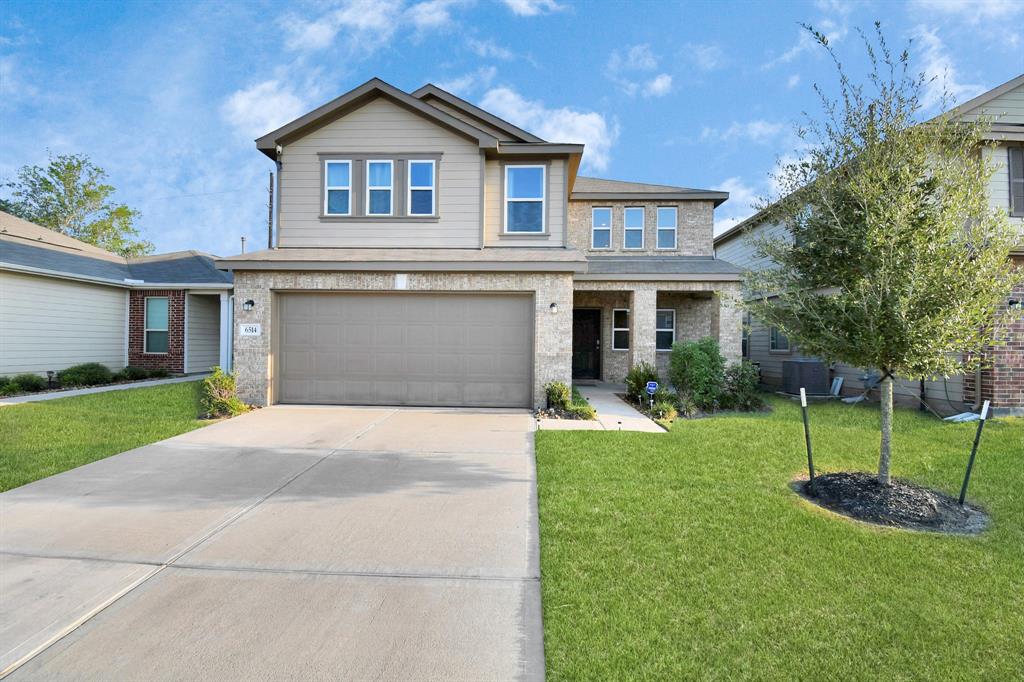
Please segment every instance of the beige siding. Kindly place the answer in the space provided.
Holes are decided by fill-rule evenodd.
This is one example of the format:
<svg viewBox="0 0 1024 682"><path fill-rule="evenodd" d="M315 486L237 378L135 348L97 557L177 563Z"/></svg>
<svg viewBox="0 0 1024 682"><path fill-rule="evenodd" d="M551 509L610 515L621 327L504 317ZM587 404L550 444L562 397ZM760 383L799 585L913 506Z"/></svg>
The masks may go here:
<svg viewBox="0 0 1024 682"><path fill-rule="evenodd" d="M188 309L187 318L187 345L186 372L204 372L219 364L219 321L220 301L218 295L189 295L187 302Z"/></svg>
<svg viewBox="0 0 1024 682"><path fill-rule="evenodd" d="M995 169L989 180L988 187L989 205L1008 214L1010 207L1009 169L1008 145L1001 145L994 148L983 148L982 152L987 161L993 165ZM1008 217L1008 219L1021 236L1022 243L1024 243L1024 217Z"/></svg>
<svg viewBox="0 0 1024 682"><path fill-rule="evenodd" d="M304 137L285 146L281 174L280 247L456 247L471 248L480 246L480 188L481 158L478 144L448 130L383 98L379 98ZM436 222L409 222L378 220L335 222L321 221L321 169L318 155L322 152L380 153L442 153L439 171L438 207L440 220Z"/></svg>
<svg viewBox="0 0 1024 682"><path fill-rule="evenodd" d="M126 289L2 271L0 275L0 376L28 372L43 374L48 370L59 370L78 363L99 362L115 370L122 368L126 362L126 317L127 293Z"/></svg>
<svg viewBox="0 0 1024 682"><path fill-rule="evenodd" d="M474 127L503 141L514 141L513 137L507 133L495 127L474 118L457 108L452 106L441 100L436 98L427 98L424 102Z"/></svg>
<svg viewBox="0 0 1024 682"><path fill-rule="evenodd" d="M994 123L1013 124L1024 124L1024 85L1003 94L990 101L964 118L972 121L983 116L991 118Z"/></svg>
<svg viewBox="0 0 1024 682"><path fill-rule="evenodd" d="M548 235L532 237L518 235L510 236L504 235L504 213L503 188L504 178L503 163L496 160L488 160L486 164L485 185L485 245L490 246L521 246L526 247L561 246L565 245L565 212L567 196L566 183L567 163L562 159L552 159L549 163L547 174L546 218ZM525 161L521 163L531 163L544 164L544 161L532 162Z"/></svg>

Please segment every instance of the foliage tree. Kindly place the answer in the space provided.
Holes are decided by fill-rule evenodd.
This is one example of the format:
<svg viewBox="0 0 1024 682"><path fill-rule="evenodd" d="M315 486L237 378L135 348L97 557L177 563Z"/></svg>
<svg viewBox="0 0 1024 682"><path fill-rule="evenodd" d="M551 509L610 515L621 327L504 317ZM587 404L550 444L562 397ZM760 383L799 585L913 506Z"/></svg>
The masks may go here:
<svg viewBox="0 0 1024 682"><path fill-rule="evenodd" d="M923 88L930 84L923 75L911 75L908 51L893 55L877 22L873 35L861 34L870 66L865 84L852 81L823 34L804 26L832 58L839 76L838 98L831 98L816 85L825 112L820 121L810 119L796 130L804 146L800 160L782 165L775 175L783 199L765 208L765 220L785 226L791 238L764 238L757 241L757 255L778 265L748 276L749 309L765 323L779 327L807 354L881 371L881 413L878 479L885 486L891 479L893 376L917 379L971 372L981 364L983 350L998 338L998 313L1016 278L1008 256L1015 239L1004 212L990 207L985 187L993 170L979 153L989 121L958 119L955 110L921 122Z"/></svg>
<svg viewBox="0 0 1024 682"><path fill-rule="evenodd" d="M126 257L144 255L153 251L151 242L137 239L139 232L135 224L140 214L126 205L117 203L112 198L116 188L104 182L107 176L104 170L95 166L85 154L50 156L46 166L23 166L18 173L17 180L5 184L12 196L9 200L0 200L0 209L42 226Z"/></svg>

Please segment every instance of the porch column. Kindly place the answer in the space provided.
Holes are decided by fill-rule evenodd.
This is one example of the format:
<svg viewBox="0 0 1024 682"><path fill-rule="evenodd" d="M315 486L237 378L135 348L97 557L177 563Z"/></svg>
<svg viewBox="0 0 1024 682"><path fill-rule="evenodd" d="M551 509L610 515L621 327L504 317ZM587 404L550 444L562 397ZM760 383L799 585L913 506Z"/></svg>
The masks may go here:
<svg viewBox="0 0 1024 682"><path fill-rule="evenodd" d="M633 289L631 293L630 318L631 332L630 336L631 358L631 367L641 362L647 362L654 366L656 357L656 321L657 289L644 287Z"/></svg>
<svg viewBox="0 0 1024 682"><path fill-rule="evenodd" d="M714 331L719 343L720 351L728 364L740 362L742 355L742 335L743 313L740 298L740 286L736 284L730 284L715 292L716 305L715 327Z"/></svg>
<svg viewBox="0 0 1024 682"><path fill-rule="evenodd" d="M231 294L223 291L219 296L220 306L219 311L220 315L219 320L220 329L219 342L219 366L226 372L230 372L232 368L232 341L233 321L231 311Z"/></svg>

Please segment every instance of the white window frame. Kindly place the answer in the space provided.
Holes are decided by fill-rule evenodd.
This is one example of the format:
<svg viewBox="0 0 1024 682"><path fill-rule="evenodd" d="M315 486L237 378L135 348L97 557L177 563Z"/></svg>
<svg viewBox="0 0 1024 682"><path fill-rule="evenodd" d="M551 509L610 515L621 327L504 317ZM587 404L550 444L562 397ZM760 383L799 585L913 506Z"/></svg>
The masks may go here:
<svg viewBox="0 0 1024 682"><path fill-rule="evenodd" d="M769 329L769 350L773 353L791 353L792 349L792 344L789 338L776 326L771 326ZM787 343L784 348L778 347L778 338L779 334L785 336Z"/></svg>
<svg viewBox="0 0 1024 682"><path fill-rule="evenodd" d="M324 180L323 211L325 216L351 216L353 207L353 197L352 186L353 174L352 161L344 159L329 159L324 161ZM329 190L348 190L348 212L344 213L333 213L329 212ZM333 186L329 184L329 166L333 164L342 165L347 165L349 182L348 186Z"/></svg>
<svg viewBox="0 0 1024 682"><path fill-rule="evenodd" d="M503 233L515 235L542 235L547 233L546 211L547 203L547 165L509 164L504 167ZM508 189L509 175L509 169L532 169L541 169L541 222L541 231L509 231L508 218L508 208L509 202L537 202L538 198L510 198Z"/></svg>
<svg viewBox="0 0 1024 682"><path fill-rule="evenodd" d="M670 352L676 340L676 313L675 309L656 309L656 319L655 338L656 352ZM672 340L668 348L664 349L657 348L657 334L660 332L671 332L672 336ZM672 317L671 328L657 326L657 314L670 313Z"/></svg>
<svg viewBox="0 0 1024 682"><path fill-rule="evenodd" d="M406 209L407 215L416 217L433 216L437 215L437 193L436 189L437 183L437 165L435 160L431 159L409 159L407 162L407 173L408 183ZM429 190L431 193L431 209L429 213L413 213L412 208L412 193L414 190L421 191ZM432 184L428 186L414 186L412 183L412 166L416 164L429 164L431 168L431 174Z"/></svg>
<svg viewBox="0 0 1024 682"><path fill-rule="evenodd" d="M612 238L613 210L611 206L593 206L592 211L591 244L591 249L596 250L611 250L613 245ZM595 227L594 213L599 210L608 211L609 223L607 228L603 227ZM597 230L608 231L608 246L604 247L596 247L594 237Z"/></svg>
<svg viewBox="0 0 1024 682"><path fill-rule="evenodd" d="M628 206L623 208L623 250L631 250L636 251L645 249L646 214L646 210L642 207ZM630 210L639 211L642 218L640 227L633 227L631 228L626 226L626 215ZM627 246L627 235L631 232L639 231L641 237L640 246L634 247Z"/></svg>
<svg viewBox="0 0 1024 682"><path fill-rule="evenodd" d="M394 191L395 175L395 165L393 160L383 159L367 159L365 177L366 183L365 202L365 215L373 217L382 217L393 216L395 211L395 195ZM389 212L385 213L372 213L370 210L370 196L371 190L377 191L382 190L388 190L390 195L389 208ZM390 168L390 185L385 186L383 185L378 186L370 184L370 171L369 169L371 164L387 164Z"/></svg>
<svg viewBox="0 0 1024 682"><path fill-rule="evenodd" d="M148 296L144 297L143 318L143 338L144 346L143 350L144 354L157 355L168 355L170 351L170 336L169 332L170 314L170 296ZM162 299L167 301L167 316L166 327L162 329L148 327L148 300ZM167 332L167 351L150 351L148 348L148 331Z"/></svg>
<svg viewBox="0 0 1024 682"><path fill-rule="evenodd" d="M631 326L630 309L617 308L612 310L612 334L611 345L613 351L629 351L629 345L624 348L618 347L615 342L616 332L623 331L627 332L627 344L632 344L631 343L630 324ZM626 327L616 327L615 323L616 312L626 312Z"/></svg>
<svg viewBox="0 0 1024 682"><path fill-rule="evenodd" d="M657 250L674 250L678 248L678 207L672 206L658 206L656 210L656 243L655 245ZM660 220L661 210L668 210L673 211L674 219L674 224L670 227L662 227ZM661 244L660 235L662 231L671 231L672 235L672 246L663 247Z"/></svg>

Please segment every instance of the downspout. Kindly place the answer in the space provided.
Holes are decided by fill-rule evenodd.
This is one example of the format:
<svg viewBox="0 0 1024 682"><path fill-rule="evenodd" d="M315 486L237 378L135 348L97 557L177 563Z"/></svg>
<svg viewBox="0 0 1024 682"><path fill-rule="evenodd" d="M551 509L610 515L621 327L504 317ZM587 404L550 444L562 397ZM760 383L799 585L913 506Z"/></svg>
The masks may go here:
<svg viewBox="0 0 1024 682"><path fill-rule="evenodd" d="M276 151L275 167L277 171L275 183L275 188L276 198L274 209L275 222L274 231L274 243L272 248L279 248L280 244L280 222L281 200L281 176L283 164L283 147L277 144Z"/></svg>

